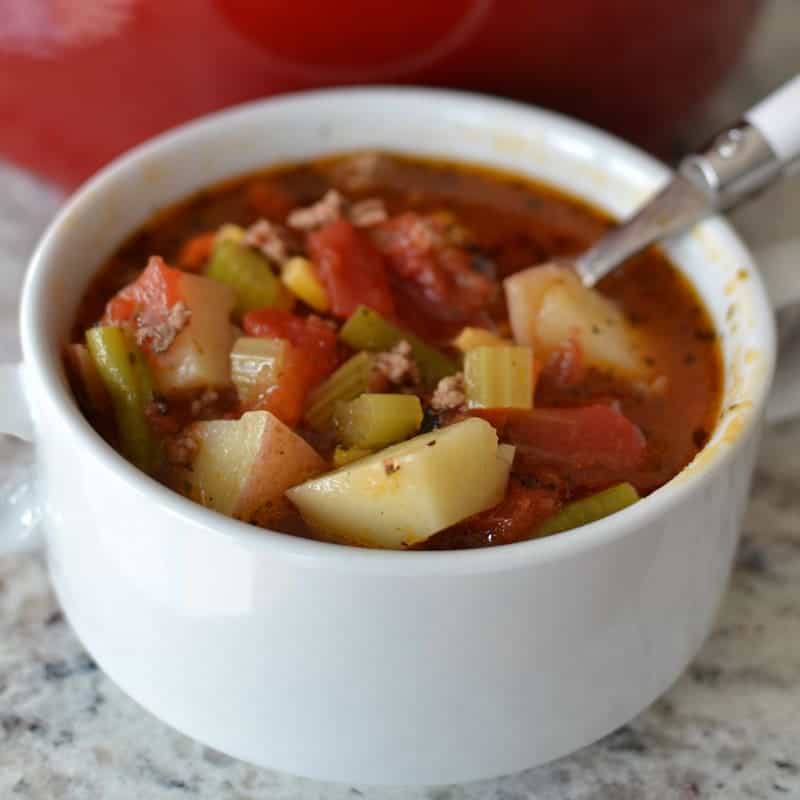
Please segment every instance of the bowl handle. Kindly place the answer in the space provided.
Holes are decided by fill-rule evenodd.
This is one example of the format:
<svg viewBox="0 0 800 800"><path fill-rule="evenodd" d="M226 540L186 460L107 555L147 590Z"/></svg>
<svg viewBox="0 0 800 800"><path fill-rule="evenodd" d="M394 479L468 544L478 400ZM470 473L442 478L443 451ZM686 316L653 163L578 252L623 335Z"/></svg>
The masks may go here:
<svg viewBox="0 0 800 800"><path fill-rule="evenodd" d="M38 482L33 447L34 429L25 390L24 368L22 364L0 364L0 554L16 551L31 549L40 543L39 526L42 510L36 487Z"/></svg>
<svg viewBox="0 0 800 800"><path fill-rule="evenodd" d="M800 237L778 242L757 250L755 256L764 277L768 292L777 317L779 336L779 361L772 392L767 407L767 421L780 422L800 415Z"/></svg>

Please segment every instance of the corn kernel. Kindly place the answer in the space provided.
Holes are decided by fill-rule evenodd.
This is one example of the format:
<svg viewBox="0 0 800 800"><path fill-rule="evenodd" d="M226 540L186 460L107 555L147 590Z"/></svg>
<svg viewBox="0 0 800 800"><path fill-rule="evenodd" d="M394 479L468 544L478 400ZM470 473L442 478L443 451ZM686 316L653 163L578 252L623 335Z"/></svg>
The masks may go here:
<svg viewBox="0 0 800 800"><path fill-rule="evenodd" d="M306 258L298 256L290 259L285 263L282 269L281 278L284 284L292 293L316 311L325 312L330 308L328 295L317 275L314 265Z"/></svg>

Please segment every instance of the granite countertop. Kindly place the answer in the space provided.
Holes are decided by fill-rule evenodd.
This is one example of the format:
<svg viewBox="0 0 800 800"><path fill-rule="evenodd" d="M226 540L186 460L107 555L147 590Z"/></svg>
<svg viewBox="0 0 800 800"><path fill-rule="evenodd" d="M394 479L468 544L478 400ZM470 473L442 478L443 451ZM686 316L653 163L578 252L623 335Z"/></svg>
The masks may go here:
<svg viewBox="0 0 800 800"><path fill-rule="evenodd" d="M800 797L800 419L766 430L736 568L713 634L686 673L666 695L629 724L594 745L551 764L497 780L434 789L380 789L322 784L252 767L203 746L169 729L125 696L94 664L65 622L52 595L41 556L27 553L0 558L0 798L40 800L172 800L181 796L219 800L302 800L364 797L389 800L471 800L476 797L497 800L614 800ZM57 192L0 163L0 261L5 279L0 289L0 361L18 357L14 323L19 278L36 237L59 203ZM694 142L800 68L800 3L795 0L772 0L746 60L692 132ZM800 180L788 182L734 218L746 238L756 245L800 233ZM0 482L2 457L11 445L0 440Z"/></svg>

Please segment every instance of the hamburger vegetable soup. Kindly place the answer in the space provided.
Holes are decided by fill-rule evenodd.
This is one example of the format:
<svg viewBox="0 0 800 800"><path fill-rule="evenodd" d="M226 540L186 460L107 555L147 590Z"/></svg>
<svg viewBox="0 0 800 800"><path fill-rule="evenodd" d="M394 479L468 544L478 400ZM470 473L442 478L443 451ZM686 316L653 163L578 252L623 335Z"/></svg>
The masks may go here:
<svg viewBox="0 0 800 800"><path fill-rule="evenodd" d="M64 359L79 404L98 432L136 466L192 500L253 525L303 536L372 547L447 549L503 544L571 529L619 510L668 481L702 449L717 418L722 386L721 357L709 317L691 287L658 250L648 250L603 281L598 291L585 289L568 267L538 265L583 250L609 226L607 217L573 198L510 174L459 164L374 153L360 153L269 170L215 187L159 214L118 249L86 291Z"/></svg>

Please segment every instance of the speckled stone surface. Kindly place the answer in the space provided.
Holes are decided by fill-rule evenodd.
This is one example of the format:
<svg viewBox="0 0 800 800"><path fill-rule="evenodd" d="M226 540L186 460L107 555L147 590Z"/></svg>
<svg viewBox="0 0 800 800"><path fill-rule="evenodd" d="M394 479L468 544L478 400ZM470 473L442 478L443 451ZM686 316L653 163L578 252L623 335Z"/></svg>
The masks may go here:
<svg viewBox="0 0 800 800"><path fill-rule="evenodd" d="M126 697L98 670L65 623L51 594L41 557L32 553L0 557L0 798L39 800L174 800L181 797L215 800L293 800L367 798L378 800L491 800L691 800L699 798L800 798L800 423L788 422L766 431L735 572L714 632L688 671L664 697L628 725L594 745L555 763L497 780L454 787L380 789L321 784L245 765L173 732ZM58 203L57 194L0 164L0 360L17 357L14 323L19 279L34 240ZM695 142L800 67L800 3L795 0L772 0L747 60L693 132ZM800 234L800 182L795 180L736 216L736 223L751 242L761 244L775 237ZM0 480L9 445L0 446Z"/></svg>

